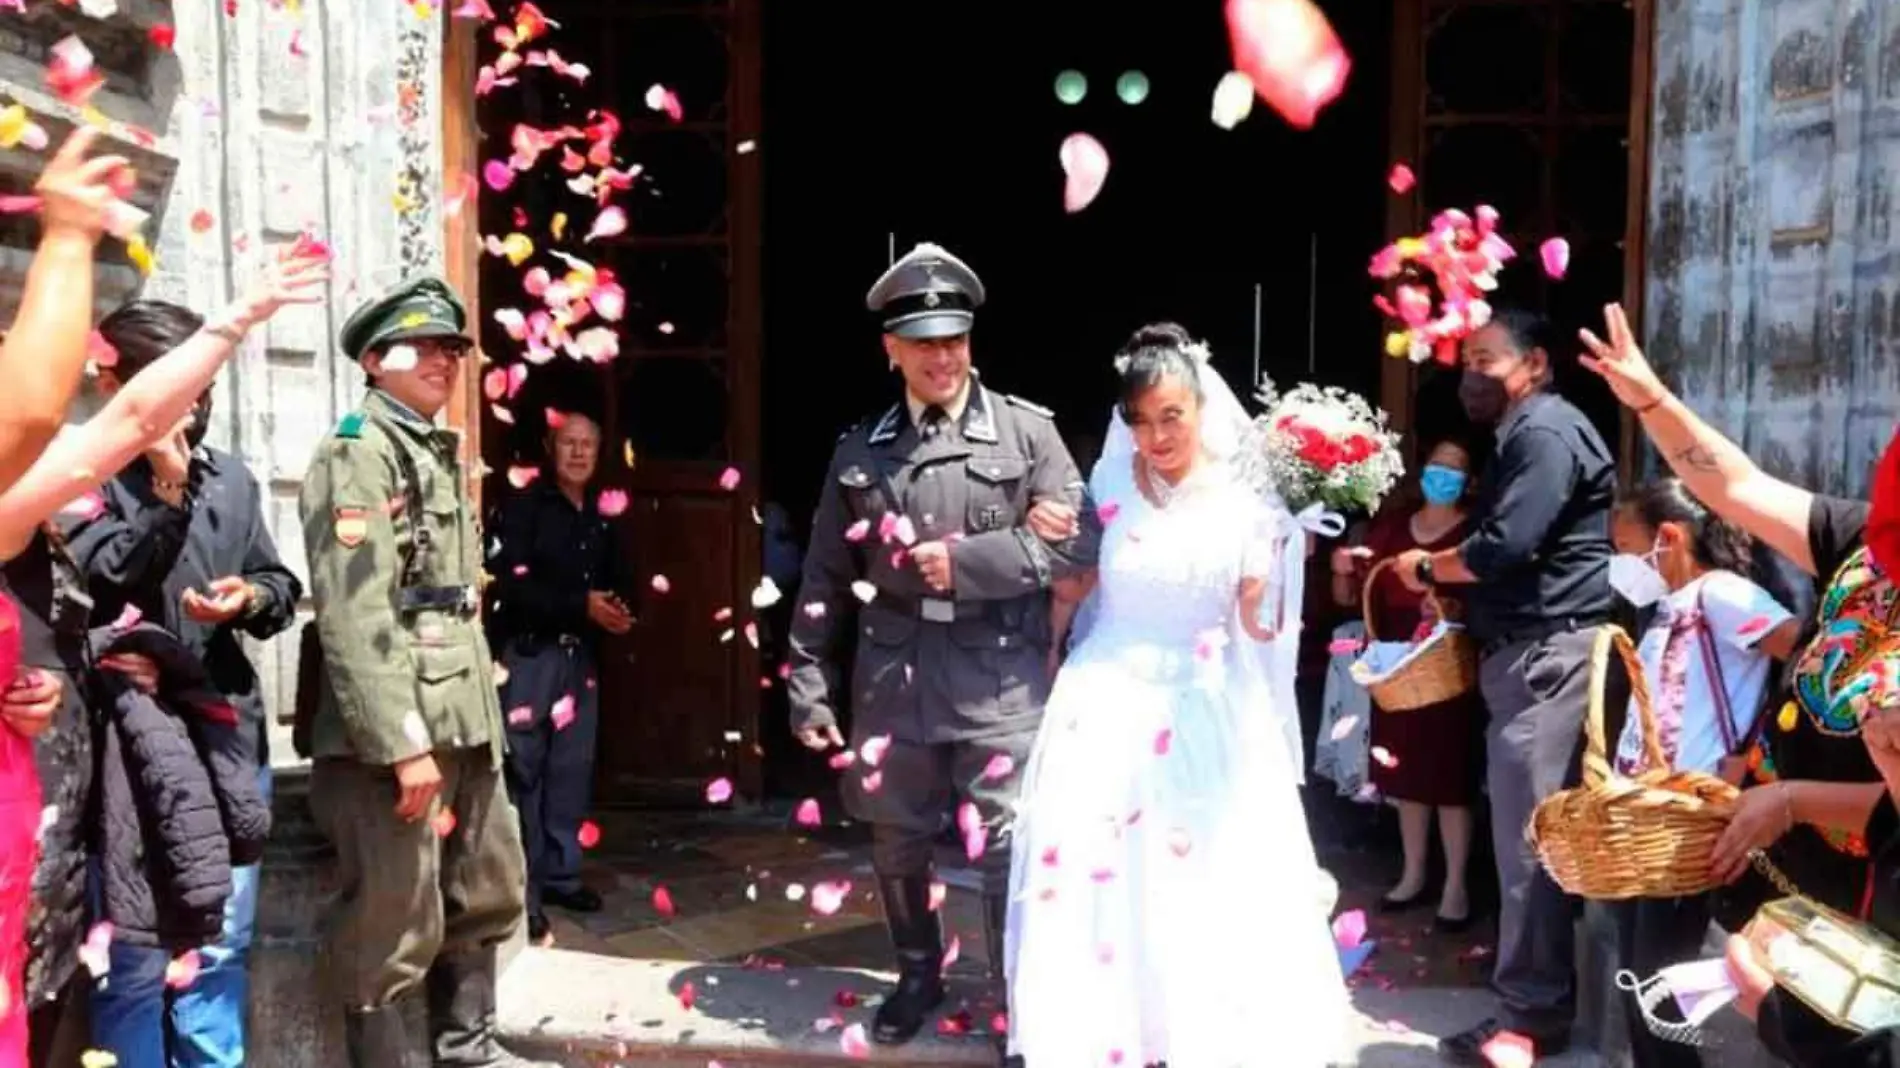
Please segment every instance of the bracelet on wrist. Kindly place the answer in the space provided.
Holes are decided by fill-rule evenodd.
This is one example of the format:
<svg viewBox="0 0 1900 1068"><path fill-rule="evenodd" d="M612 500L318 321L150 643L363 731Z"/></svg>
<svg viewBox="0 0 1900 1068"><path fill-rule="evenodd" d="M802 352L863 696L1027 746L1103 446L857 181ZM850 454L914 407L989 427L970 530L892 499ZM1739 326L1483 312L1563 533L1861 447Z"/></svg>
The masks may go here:
<svg viewBox="0 0 1900 1068"><path fill-rule="evenodd" d="M1668 394L1658 397L1646 404L1633 409L1634 414L1640 416L1645 415L1660 408L1668 399Z"/></svg>

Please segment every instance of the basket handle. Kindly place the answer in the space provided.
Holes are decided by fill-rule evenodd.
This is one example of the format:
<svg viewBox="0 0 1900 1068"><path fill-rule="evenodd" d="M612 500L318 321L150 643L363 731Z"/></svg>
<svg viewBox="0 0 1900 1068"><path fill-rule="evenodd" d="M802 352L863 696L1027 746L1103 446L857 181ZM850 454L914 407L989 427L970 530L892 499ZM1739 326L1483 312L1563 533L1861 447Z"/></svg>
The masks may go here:
<svg viewBox="0 0 1900 1068"><path fill-rule="evenodd" d="M1631 640L1623 629L1611 623L1598 627L1593 645L1588 707L1584 725L1587 743L1583 759L1583 779L1586 786L1596 786L1608 781L1614 773L1608 757L1605 722L1605 682L1612 650L1620 657L1629 679L1631 700L1638 714L1644 752L1650 768L1668 770L1670 765L1662 746L1644 673Z"/></svg>
<svg viewBox="0 0 1900 1068"><path fill-rule="evenodd" d="M1374 565L1368 572L1363 581L1361 598L1362 616L1368 643L1380 641L1373 622L1373 594L1377 577L1384 571L1394 566L1397 558L1389 556ZM1435 591L1429 588L1425 591L1424 598L1438 620L1446 619L1442 604Z"/></svg>

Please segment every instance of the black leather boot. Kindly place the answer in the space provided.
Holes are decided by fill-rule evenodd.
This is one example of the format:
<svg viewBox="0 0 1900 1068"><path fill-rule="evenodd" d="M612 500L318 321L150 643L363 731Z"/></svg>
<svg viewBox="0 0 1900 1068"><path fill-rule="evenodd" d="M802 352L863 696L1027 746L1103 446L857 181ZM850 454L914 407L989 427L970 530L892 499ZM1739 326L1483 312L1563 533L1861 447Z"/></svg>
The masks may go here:
<svg viewBox="0 0 1900 1068"><path fill-rule="evenodd" d="M999 997L1003 1015L1007 1018L1009 1006L1007 982L1005 937L1007 917L1007 898L1003 895L986 893L983 898L983 921L985 942L989 961L989 976ZM1008 1055L1008 1034L999 1032L993 1038L997 1065L1001 1068L1024 1068L1024 1058Z"/></svg>
<svg viewBox="0 0 1900 1068"><path fill-rule="evenodd" d="M885 1046L909 1042L923 1027L932 1012L942 1004L946 995L941 975L943 951L942 935L938 915L930 909L929 878L920 877L880 879L880 894L898 964L899 981L879 1007L874 1018L872 1040Z"/></svg>
<svg viewBox="0 0 1900 1068"><path fill-rule="evenodd" d="M400 1005L389 1005L378 1009L345 1011L345 1031L347 1054L351 1068L384 1068L406 1064L409 1050L408 1038Z"/></svg>
<svg viewBox="0 0 1900 1068"><path fill-rule="evenodd" d="M442 1068L523 1068L538 1063L518 1058L503 1049L497 1040L496 1007L497 951L493 946L446 953L437 958L426 977L429 1025L432 1039L433 1064Z"/></svg>

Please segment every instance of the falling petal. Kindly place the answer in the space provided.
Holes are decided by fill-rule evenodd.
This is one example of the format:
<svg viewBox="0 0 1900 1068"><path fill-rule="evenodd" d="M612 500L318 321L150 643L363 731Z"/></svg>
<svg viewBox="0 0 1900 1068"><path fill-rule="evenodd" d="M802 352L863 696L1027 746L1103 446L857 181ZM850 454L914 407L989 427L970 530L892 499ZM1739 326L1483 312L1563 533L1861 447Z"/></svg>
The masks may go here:
<svg viewBox="0 0 1900 1068"><path fill-rule="evenodd" d="M986 781L993 781L1005 778L1015 770L1015 760L1008 754L1000 753L992 756L985 767L981 777Z"/></svg>
<svg viewBox="0 0 1900 1068"><path fill-rule="evenodd" d="M669 890L663 886L654 890L651 898L652 906L659 915L666 918L673 918L677 913Z"/></svg>
<svg viewBox="0 0 1900 1068"><path fill-rule="evenodd" d="M1168 839L1168 844L1171 851L1178 857L1184 857L1192 850L1192 838L1189 832L1184 829L1177 828L1169 832Z"/></svg>
<svg viewBox="0 0 1900 1068"><path fill-rule="evenodd" d="M779 602L782 597L782 593L772 578L768 576L762 578L758 586L752 593L751 602L754 608L760 610L768 609Z"/></svg>
<svg viewBox="0 0 1900 1068"><path fill-rule="evenodd" d="M537 467L522 465L515 465L508 468L507 479L510 485L516 489L524 489L539 477L541 470Z"/></svg>
<svg viewBox="0 0 1900 1068"><path fill-rule="evenodd" d="M142 611L135 605L128 603L123 608L119 615L110 626L111 630L118 632L125 632L139 625L143 618Z"/></svg>
<svg viewBox="0 0 1900 1068"><path fill-rule="evenodd" d="M841 1050L846 1057L854 1059L867 1059L871 1052L866 1039L864 1025L860 1023L854 1023L844 1029L841 1034L840 1043Z"/></svg>
<svg viewBox="0 0 1900 1068"><path fill-rule="evenodd" d="M106 976L110 967L110 946L115 928L111 922L101 921L93 925L88 931L78 954L81 962L93 979Z"/></svg>
<svg viewBox="0 0 1900 1068"><path fill-rule="evenodd" d="M870 533L870 521L866 519L859 519L843 532L845 540L854 543L863 541Z"/></svg>
<svg viewBox="0 0 1900 1068"><path fill-rule="evenodd" d="M1356 715L1348 715L1338 719L1330 732L1330 738L1334 741L1339 741L1350 735L1358 724L1360 718Z"/></svg>
<svg viewBox="0 0 1900 1068"><path fill-rule="evenodd" d="M509 726L524 726L533 723L534 714L532 706L523 705L509 710L506 717Z"/></svg>
<svg viewBox="0 0 1900 1068"><path fill-rule="evenodd" d="M677 998L682 1008L688 1011L692 1010L696 1001L696 993L694 984L689 979L683 983Z"/></svg>
<svg viewBox="0 0 1900 1068"><path fill-rule="evenodd" d="M1769 628L1769 619L1765 616L1755 616L1744 622L1736 631L1737 636L1746 637L1761 633Z"/></svg>
<svg viewBox="0 0 1900 1068"><path fill-rule="evenodd" d="M730 492L737 488L741 480L741 474L737 468L728 466L722 472L719 479L719 485L722 490Z"/></svg>
<svg viewBox="0 0 1900 1068"><path fill-rule="evenodd" d="M843 904L851 889L851 883L846 881L816 883L811 888L811 909L821 916L829 916L835 914Z"/></svg>
<svg viewBox="0 0 1900 1068"><path fill-rule="evenodd" d="M960 937L952 936L946 948L941 965L941 970L947 972L960 956Z"/></svg>
<svg viewBox="0 0 1900 1068"><path fill-rule="evenodd" d="M499 192L507 190L514 182L515 172L505 160L490 160L484 164L482 172L484 183L492 190Z"/></svg>
<svg viewBox="0 0 1900 1068"><path fill-rule="evenodd" d="M681 121L683 117L683 108L676 94L662 85L654 84L648 90L645 96L645 103L649 109L664 112L674 122Z"/></svg>
<svg viewBox="0 0 1900 1068"><path fill-rule="evenodd" d="M1494 1068L1530 1068L1537 1061L1532 1040L1526 1036L1510 1032L1500 1032L1481 1045L1480 1052L1485 1061Z"/></svg>
<svg viewBox="0 0 1900 1068"><path fill-rule="evenodd" d="M1064 210L1072 214L1082 211L1099 195L1105 183L1109 167L1109 157L1104 147L1093 137L1085 133L1075 133L1064 140L1059 151L1059 158L1065 175Z"/></svg>
<svg viewBox="0 0 1900 1068"><path fill-rule="evenodd" d="M590 849L599 843L601 833L599 827L593 820L583 820L578 829L576 839L581 848Z"/></svg>
<svg viewBox="0 0 1900 1068"><path fill-rule="evenodd" d="M939 911L946 900L947 894L947 885L938 881L932 881L929 886L928 897L928 910L934 912Z"/></svg>
<svg viewBox="0 0 1900 1068"><path fill-rule="evenodd" d="M1357 948L1364 939L1367 932L1367 922L1364 910L1351 910L1340 915L1332 921L1332 931L1336 944L1339 948L1349 950Z"/></svg>
<svg viewBox="0 0 1900 1068"><path fill-rule="evenodd" d="M983 856L987 848L987 835L985 829L979 826L972 831L965 833L963 840L966 858L973 863Z"/></svg>
<svg viewBox="0 0 1900 1068"><path fill-rule="evenodd" d="M834 770L842 770L852 765L856 760L856 754L849 750L844 750L831 756L828 761L828 765Z"/></svg>
<svg viewBox="0 0 1900 1068"><path fill-rule="evenodd" d="M628 217L624 209L617 206L609 206L597 215L585 240L591 242L600 239L614 237L624 233L628 228Z"/></svg>
<svg viewBox="0 0 1900 1068"><path fill-rule="evenodd" d="M651 587L656 593L665 594L671 591L670 581L665 575L655 575L651 581Z"/></svg>
<svg viewBox="0 0 1900 1068"><path fill-rule="evenodd" d="M1395 163L1388 174L1387 183L1393 193L1402 195L1410 191L1416 185L1416 176L1410 167L1403 163Z"/></svg>
<svg viewBox="0 0 1900 1068"><path fill-rule="evenodd" d="M860 755L867 766L874 767L878 766L887 752L892 740L890 735L886 734L871 737L866 739L860 748Z"/></svg>
<svg viewBox="0 0 1900 1068"><path fill-rule="evenodd" d="M169 961L166 967L164 980L167 987L173 990L181 990L189 987L197 980L202 963L196 949L188 950L180 956Z"/></svg>
<svg viewBox="0 0 1900 1068"><path fill-rule="evenodd" d="M1296 128L1307 129L1315 123L1319 111L1341 93L1351 63L1327 19L1310 0L1226 0L1226 14L1235 68L1249 76L1259 96Z"/></svg>
<svg viewBox="0 0 1900 1068"><path fill-rule="evenodd" d="M878 594L877 588L870 582L863 580L856 580L851 585L852 592L862 603L869 604L875 600Z"/></svg>
<svg viewBox="0 0 1900 1068"><path fill-rule="evenodd" d="M624 513L629 505L629 496L625 491L616 489L603 490L599 496L597 504L597 508L602 516L610 518L616 517Z"/></svg>
<svg viewBox="0 0 1900 1068"><path fill-rule="evenodd" d="M176 32L174 27L168 24L158 23L149 27L147 32L148 40L157 48L163 51L170 51L174 49L176 40Z"/></svg>
<svg viewBox="0 0 1900 1068"><path fill-rule="evenodd" d="M557 732L566 729L574 721L576 714L575 699L572 694L565 694L555 701L551 709L551 720L554 728Z"/></svg>
<svg viewBox="0 0 1900 1068"><path fill-rule="evenodd" d="M880 790L882 783L882 771L878 770L863 776L861 780L861 788L868 793L875 793Z"/></svg>
<svg viewBox="0 0 1900 1068"><path fill-rule="evenodd" d="M1389 769L1394 768L1398 765L1399 761L1389 750L1382 746L1371 746L1370 753L1371 758L1382 767Z"/></svg>
<svg viewBox="0 0 1900 1068"><path fill-rule="evenodd" d="M1554 237L1543 242L1540 247L1540 254L1542 265L1547 276L1555 280L1562 280L1566 275L1570 259L1570 247L1566 238Z"/></svg>
<svg viewBox="0 0 1900 1068"><path fill-rule="evenodd" d="M822 817L819 803L816 799L808 798L800 802L795 811L794 818L799 825L809 827L818 827L822 825Z"/></svg>
<svg viewBox="0 0 1900 1068"><path fill-rule="evenodd" d="M1231 130L1250 115L1256 93L1252 82L1243 72L1231 71L1222 77L1214 92L1212 110L1212 121L1222 129Z"/></svg>
<svg viewBox="0 0 1900 1068"><path fill-rule="evenodd" d="M711 781L705 788L705 798L709 804L722 804L730 800L734 793L734 787L729 778L721 777Z"/></svg>
<svg viewBox="0 0 1900 1068"><path fill-rule="evenodd" d="M1349 656L1356 655L1362 647L1362 641L1354 638L1344 638L1331 641L1327 647L1328 656Z"/></svg>
<svg viewBox="0 0 1900 1068"><path fill-rule="evenodd" d="M1165 728L1157 732L1153 742L1153 751L1156 756L1166 756L1170 752L1172 737L1172 730Z"/></svg>

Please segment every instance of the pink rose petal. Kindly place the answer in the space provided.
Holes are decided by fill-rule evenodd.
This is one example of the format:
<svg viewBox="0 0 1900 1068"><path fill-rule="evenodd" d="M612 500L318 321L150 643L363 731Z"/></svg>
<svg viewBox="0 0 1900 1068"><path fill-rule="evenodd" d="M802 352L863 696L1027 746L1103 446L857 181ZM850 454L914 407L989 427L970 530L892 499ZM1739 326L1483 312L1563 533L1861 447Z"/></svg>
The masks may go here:
<svg viewBox="0 0 1900 1068"><path fill-rule="evenodd" d="M723 804L730 800L734 793L734 788L730 779L722 777L711 781L705 788L705 798L709 804Z"/></svg>
<svg viewBox="0 0 1900 1068"><path fill-rule="evenodd" d="M673 918L676 914L676 909L669 890L662 885L654 890L651 897L652 906L659 915L666 918Z"/></svg>
<svg viewBox="0 0 1900 1068"><path fill-rule="evenodd" d="M929 887L928 900L928 910L934 912L940 910L947 897L947 885L938 881L932 881Z"/></svg>
<svg viewBox="0 0 1900 1068"><path fill-rule="evenodd" d="M1560 237L1552 237L1541 244L1539 252L1544 270L1550 278L1560 280L1564 278L1570 261L1570 247L1568 241Z"/></svg>
<svg viewBox="0 0 1900 1068"><path fill-rule="evenodd" d="M1162 729L1156 735L1153 742L1153 750L1156 756L1165 756L1170 752L1172 737L1172 729Z"/></svg>
<svg viewBox="0 0 1900 1068"><path fill-rule="evenodd" d="M818 882L810 888L811 909L821 916L830 916L837 912L849 894L852 885L849 881Z"/></svg>
<svg viewBox="0 0 1900 1068"><path fill-rule="evenodd" d="M800 802L794 814L795 822L802 826L811 827L817 827L822 825L822 817L819 802L815 799L807 798Z"/></svg>
<svg viewBox="0 0 1900 1068"><path fill-rule="evenodd" d="M863 1023L854 1023L843 1029L840 1038L840 1049L846 1057L854 1059L867 1059L871 1053L865 1034L865 1029Z"/></svg>
<svg viewBox="0 0 1900 1068"><path fill-rule="evenodd" d="M571 725L576 715L576 707L575 698L570 694L565 694L554 702L551 711L551 720L556 731L564 730Z"/></svg>
<svg viewBox="0 0 1900 1068"><path fill-rule="evenodd" d="M869 534L871 522L867 519L860 519L852 524L844 533L845 540L855 543L863 541Z"/></svg>
<svg viewBox="0 0 1900 1068"><path fill-rule="evenodd" d="M1002 779L1010 775L1015 769L1014 759L1008 754L999 753L992 756L983 770L982 777L985 781L992 781Z"/></svg>
<svg viewBox="0 0 1900 1068"><path fill-rule="evenodd" d="M188 950L180 956L169 961L166 967L164 981L166 986L174 991L189 988L197 979L202 965L198 950Z"/></svg>
<svg viewBox="0 0 1900 1068"><path fill-rule="evenodd" d="M1364 910L1351 910L1336 917L1331 925L1334 938L1339 948L1348 950L1355 949L1362 943L1367 932L1367 922Z"/></svg>
<svg viewBox="0 0 1900 1068"><path fill-rule="evenodd" d="M1065 211L1072 214L1082 211L1099 195L1105 183L1110 164L1107 151L1095 137L1085 133L1074 133L1064 140L1059 150L1059 159L1065 175L1064 202Z"/></svg>
<svg viewBox="0 0 1900 1068"><path fill-rule="evenodd" d="M597 845L601 836L600 828L593 820L582 820L577 832L577 843L584 849L590 849Z"/></svg>
<svg viewBox="0 0 1900 1068"><path fill-rule="evenodd" d="M872 767L878 766L888 750L892 740L890 735L878 735L865 740L860 749L860 756L866 765Z"/></svg>
<svg viewBox="0 0 1900 1068"><path fill-rule="evenodd" d="M1393 193L1402 195L1410 191L1416 185L1416 176L1410 167L1403 163L1395 163L1388 174L1387 183Z"/></svg>
<svg viewBox="0 0 1900 1068"><path fill-rule="evenodd" d="M1373 746L1370 750L1370 757L1381 766L1388 769L1396 767L1400 761L1389 750L1382 746Z"/></svg>
<svg viewBox="0 0 1900 1068"><path fill-rule="evenodd" d="M515 171L504 160L490 160L484 164L482 172L484 182L492 191L501 192L507 190L514 182Z"/></svg>

